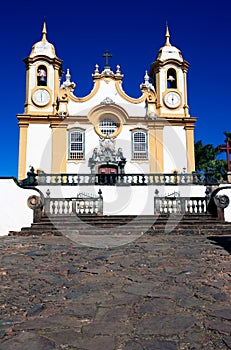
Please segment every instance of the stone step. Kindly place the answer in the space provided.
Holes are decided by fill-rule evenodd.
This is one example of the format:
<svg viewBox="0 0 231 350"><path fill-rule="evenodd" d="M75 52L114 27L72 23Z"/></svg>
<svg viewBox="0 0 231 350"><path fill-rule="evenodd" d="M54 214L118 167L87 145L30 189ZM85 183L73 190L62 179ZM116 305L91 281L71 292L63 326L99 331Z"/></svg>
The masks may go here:
<svg viewBox="0 0 231 350"><path fill-rule="evenodd" d="M230 230L230 225L219 223L215 225L210 225L201 223L198 225L189 225L185 223L179 222L170 222L159 224L161 223L152 223L154 222L146 223L129 223L121 225L117 224L113 224L107 223L108 224L98 223L80 223L43 223L39 224L37 223L31 225L30 229L41 231L49 230L54 229L58 230L75 229L82 230L93 229L108 229L117 228L121 230L130 230L135 229L138 227L143 230L151 228L154 230L165 230L167 227L181 229L187 229L188 227L200 229L205 229L207 228L212 229L221 230L225 229ZM24 231L28 229L27 227L24 227L20 230Z"/></svg>
<svg viewBox="0 0 231 350"><path fill-rule="evenodd" d="M92 218L88 217L71 217L73 216L60 217L54 216L56 217L44 218L36 225L54 223L70 224L74 223L79 224L82 222L89 224L99 225L106 224L112 224L121 225L126 224L135 220L136 224L140 222L145 223L165 224L167 222L177 223L180 222L187 225L197 222L197 225L210 224L216 224L220 222L216 219L210 218L200 218L200 220L196 218L174 217L165 217L167 218L150 216L148 217L132 217L127 218L113 217L112 218L108 217L96 217Z"/></svg>
<svg viewBox="0 0 231 350"><path fill-rule="evenodd" d="M28 229L17 232L13 231L9 232L9 235L13 236L16 235L28 236L32 235L37 236L35 235L50 234L59 236L67 234L66 235L70 234L80 236L103 236L107 235L115 237L126 236L133 236L137 235L137 237L143 234L154 235L165 234L188 235L225 235L230 234L230 228L223 229L205 228L200 229L196 228L178 228L170 229L172 228L156 229L155 230L149 229L143 229L139 228L128 230L121 230L117 229L117 230L113 229L113 230L108 229L86 230L70 229L62 230L53 228L49 230L37 230L28 228Z"/></svg>
<svg viewBox="0 0 231 350"><path fill-rule="evenodd" d="M213 222L200 222L196 223L183 221L168 220L164 221L156 221L152 220L146 221L141 220L139 221L122 222L118 221L117 222L91 221L83 221L77 220L69 222L70 221L54 221L56 220L50 222L46 221L42 221L39 223L33 223L30 228L38 229L42 228L43 229L48 229L53 226L63 228L67 227L71 228L73 227L86 228L86 226L97 227L111 228L112 227L127 227L129 226L134 227L138 226L149 227L153 227L163 229L166 225L171 226L175 226L184 228L190 226L196 226L201 228L208 227L214 227L221 228L230 227L229 223Z"/></svg>
<svg viewBox="0 0 231 350"><path fill-rule="evenodd" d="M40 235L46 233L51 233L57 235L63 234L70 232L82 235L106 235L110 234L115 235L125 235L146 233L154 235L170 232L178 234L209 234L213 233L218 234L230 233L231 229L231 224L219 221L219 220L207 214L199 215L164 215L143 215L139 216L131 215L116 216L102 215L101 216L95 215L83 215L79 216L71 215L59 215L48 217L43 217L40 222L34 223L29 227L23 227L20 233L15 233L15 234L30 235ZM10 234L14 234L12 231Z"/></svg>

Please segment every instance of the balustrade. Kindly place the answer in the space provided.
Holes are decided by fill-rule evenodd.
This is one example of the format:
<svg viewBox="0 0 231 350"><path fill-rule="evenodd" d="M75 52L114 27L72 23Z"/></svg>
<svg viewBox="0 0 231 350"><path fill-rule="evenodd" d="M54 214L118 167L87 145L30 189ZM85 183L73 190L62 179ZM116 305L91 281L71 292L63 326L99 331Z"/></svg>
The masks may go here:
<svg viewBox="0 0 231 350"><path fill-rule="evenodd" d="M50 198L50 192L47 192L47 196L44 200L44 206L45 214L49 216L60 215L88 215L86 214L96 215L103 214L103 199L101 190L99 190L99 197L95 197L91 196L88 197L83 195L82 197L80 196L68 198Z"/></svg>
<svg viewBox="0 0 231 350"><path fill-rule="evenodd" d="M66 186L87 185L105 185L109 186L116 185L129 185L133 186L148 185L192 185L190 184L199 185L203 185L215 183L212 178L207 175L203 175L195 173L185 174L51 174L41 173L37 175L37 179L38 185L47 185L51 186L56 185Z"/></svg>
<svg viewBox="0 0 231 350"><path fill-rule="evenodd" d="M207 213L207 198L205 197L155 197L154 200L154 213L157 214L203 214Z"/></svg>

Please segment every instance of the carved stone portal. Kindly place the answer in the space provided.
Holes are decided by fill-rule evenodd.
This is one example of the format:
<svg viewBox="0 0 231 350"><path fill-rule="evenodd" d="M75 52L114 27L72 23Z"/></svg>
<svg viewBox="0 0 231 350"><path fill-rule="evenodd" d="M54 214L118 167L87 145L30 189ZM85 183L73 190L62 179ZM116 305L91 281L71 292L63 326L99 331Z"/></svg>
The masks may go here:
<svg viewBox="0 0 231 350"><path fill-rule="evenodd" d="M117 166L118 172L119 173L124 173L124 167L126 163L126 160L123 155L123 151L121 147L116 150L116 140L111 138L101 138L99 141L99 148L94 148L92 155L89 159L89 166L91 170L91 173L95 174L98 173L98 169L102 166Z"/></svg>

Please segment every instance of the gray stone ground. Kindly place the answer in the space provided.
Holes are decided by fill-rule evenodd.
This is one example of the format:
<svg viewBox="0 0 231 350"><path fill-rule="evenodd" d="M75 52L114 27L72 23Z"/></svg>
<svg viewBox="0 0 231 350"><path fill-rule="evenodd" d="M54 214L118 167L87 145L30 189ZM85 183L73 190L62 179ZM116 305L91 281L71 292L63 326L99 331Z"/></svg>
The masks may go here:
<svg viewBox="0 0 231 350"><path fill-rule="evenodd" d="M175 235L170 234L153 236L145 234L137 240L126 245L111 249L96 249L79 245L66 238L46 235L39 237L0 237L1 263L0 267L1 291L0 350L44 350L59 349L100 350L181 350L196 349L217 350L231 349L231 265L230 254L205 236Z"/></svg>

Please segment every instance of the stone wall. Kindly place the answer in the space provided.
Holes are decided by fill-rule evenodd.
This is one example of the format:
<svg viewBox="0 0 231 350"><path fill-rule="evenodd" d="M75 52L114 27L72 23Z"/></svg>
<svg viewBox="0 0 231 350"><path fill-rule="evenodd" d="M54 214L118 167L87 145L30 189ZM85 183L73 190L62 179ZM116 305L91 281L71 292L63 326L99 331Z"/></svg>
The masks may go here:
<svg viewBox="0 0 231 350"><path fill-rule="evenodd" d="M33 221L33 211L28 207L27 202L29 196L34 195L38 196L39 195L37 191L33 189L25 189L20 187L17 182L16 178L0 178L0 236L7 235L11 231L19 231L22 227L26 226L30 226Z"/></svg>

